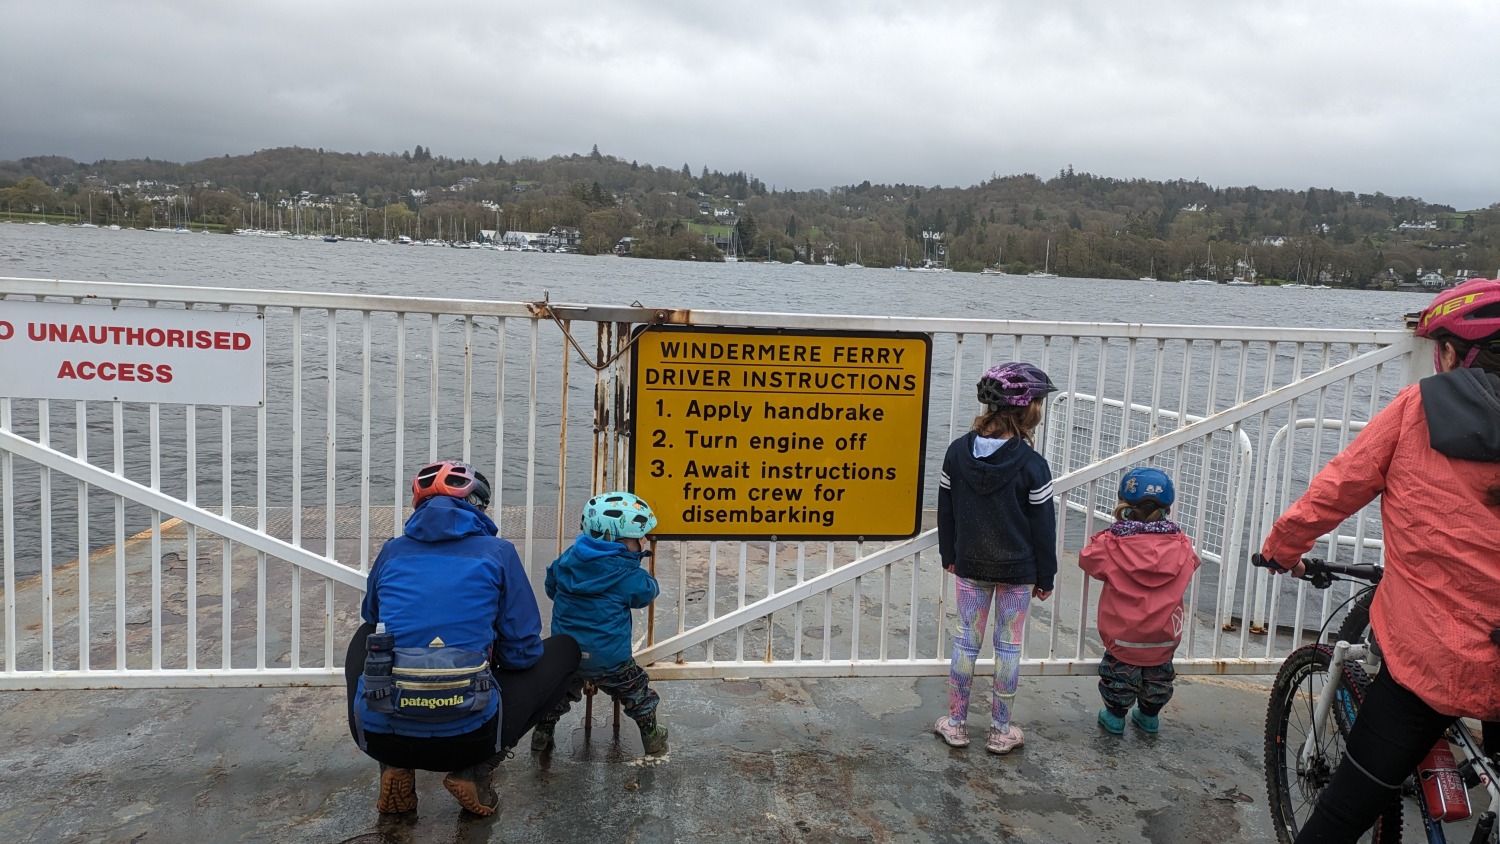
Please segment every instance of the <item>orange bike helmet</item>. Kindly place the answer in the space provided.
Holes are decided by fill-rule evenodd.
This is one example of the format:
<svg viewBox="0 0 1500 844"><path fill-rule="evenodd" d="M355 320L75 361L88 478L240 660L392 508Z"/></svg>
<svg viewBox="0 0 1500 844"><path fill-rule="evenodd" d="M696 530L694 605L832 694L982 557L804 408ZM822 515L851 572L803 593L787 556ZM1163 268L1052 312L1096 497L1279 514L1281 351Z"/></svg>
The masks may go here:
<svg viewBox="0 0 1500 844"><path fill-rule="evenodd" d="M491 490L487 478L473 467L460 461L446 460L425 466L416 473L412 486L412 507L416 507L423 501L434 496L443 495L463 499L474 498L474 505L484 508L490 504Z"/></svg>

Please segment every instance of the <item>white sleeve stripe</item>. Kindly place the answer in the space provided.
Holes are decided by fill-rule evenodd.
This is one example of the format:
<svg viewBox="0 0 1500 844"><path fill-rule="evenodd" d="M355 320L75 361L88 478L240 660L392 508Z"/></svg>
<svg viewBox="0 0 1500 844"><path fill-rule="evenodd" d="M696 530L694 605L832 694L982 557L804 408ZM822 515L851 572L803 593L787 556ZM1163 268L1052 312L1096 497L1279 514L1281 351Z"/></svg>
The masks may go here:
<svg viewBox="0 0 1500 844"><path fill-rule="evenodd" d="M1030 503L1037 505L1044 503L1052 498L1053 494L1053 486L1050 481L1046 485L1040 488L1030 491L1029 496Z"/></svg>
<svg viewBox="0 0 1500 844"><path fill-rule="evenodd" d="M951 484L950 479L945 470L940 475L939 488L951 488Z"/></svg>

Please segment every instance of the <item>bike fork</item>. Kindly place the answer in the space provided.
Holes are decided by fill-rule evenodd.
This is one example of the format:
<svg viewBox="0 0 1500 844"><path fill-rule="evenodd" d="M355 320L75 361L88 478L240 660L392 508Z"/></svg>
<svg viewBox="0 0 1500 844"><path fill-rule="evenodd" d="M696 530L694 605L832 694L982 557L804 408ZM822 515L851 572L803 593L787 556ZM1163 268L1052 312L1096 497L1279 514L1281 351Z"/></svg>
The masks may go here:
<svg viewBox="0 0 1500 844"><path fill-rule="evenodd" d="M1324 729L1338 729L1329 722L1338 691L1343 683L1343 674L1342 667L1347 658L1362 659L1367 646L1363 645L1351 645L1343 640L1334 644L1328 679L1315 704L1313 715L1313 728L1309 730L1300 753L1300 758L1304 763L1318 751L1318 736L1327 734L1319 732Z"/></svg>

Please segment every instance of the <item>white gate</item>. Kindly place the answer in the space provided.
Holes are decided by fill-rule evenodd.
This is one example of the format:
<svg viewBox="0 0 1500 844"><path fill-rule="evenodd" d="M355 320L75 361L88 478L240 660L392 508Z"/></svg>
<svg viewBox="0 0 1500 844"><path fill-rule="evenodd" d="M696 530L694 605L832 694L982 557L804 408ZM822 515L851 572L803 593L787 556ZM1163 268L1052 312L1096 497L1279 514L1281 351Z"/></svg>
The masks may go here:
<svg viewBox="0 0 1500 844"><path fill-rule="evenodd" d="M930 527L940 455L977 412L971 384L992 360L1029 359L1046 369L1062 389L1037 443L1053 461L1064 560L1056 598L1033 609L1023 656L1026 672L1088 671L1099 656L1089 589L1070 556L1101 522L1120 470L1147 461L1172 470L1180 495L1176 512L1206 559L1189 595L1194 620L1177 663L1181 672L1262 671L1332 607L1305 608L1294 585L1257 583L1240 563L1307 472L1331 455L1323 440L1309 451L1278 431L1301 419L1334 420L1350 432L1413 378L1413 340L1404 332L1119 325L725 312L0 279L0 297L138 307L250 310L264 315L269 349L265 407L235 408L0 399L0 540L3 544L4 594L0 688L236 686L340 683L343 645L356 625L364 573L383 539L398 532L415 466L449 456L473 462L495 480L497 522L521 552L534 583L567 541L579 506L592 491L622 485L627 459L630 328L646 323L922 332L934 338L924 496ZM659 677L939 675L947 670L952 587L937 563L935 533L896 543L662 542L652 560L663 594L636 622L639 658ZM1253 600L1268 608L1251 624L1238 623Z"/></svg>

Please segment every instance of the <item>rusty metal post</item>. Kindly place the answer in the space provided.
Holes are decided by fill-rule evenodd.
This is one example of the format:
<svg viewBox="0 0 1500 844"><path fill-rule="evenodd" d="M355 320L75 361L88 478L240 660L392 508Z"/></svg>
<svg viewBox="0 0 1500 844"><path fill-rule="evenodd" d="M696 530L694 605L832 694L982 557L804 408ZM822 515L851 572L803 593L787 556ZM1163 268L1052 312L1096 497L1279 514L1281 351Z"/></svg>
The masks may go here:
<svg viewBox="0 0 1500 844"><path fill-rule="evenodd" d="M566 532L563 528L566 523L566 498L567 480L566 476L568 435L568 391L570 367L570 349L565 341L562 345L562 366L560 392L560 431L557 498L555 522L556 544L555 556L560 556L565 546ZM566 341L571 321L563 320L558 323L563 332Z"/></svg>

